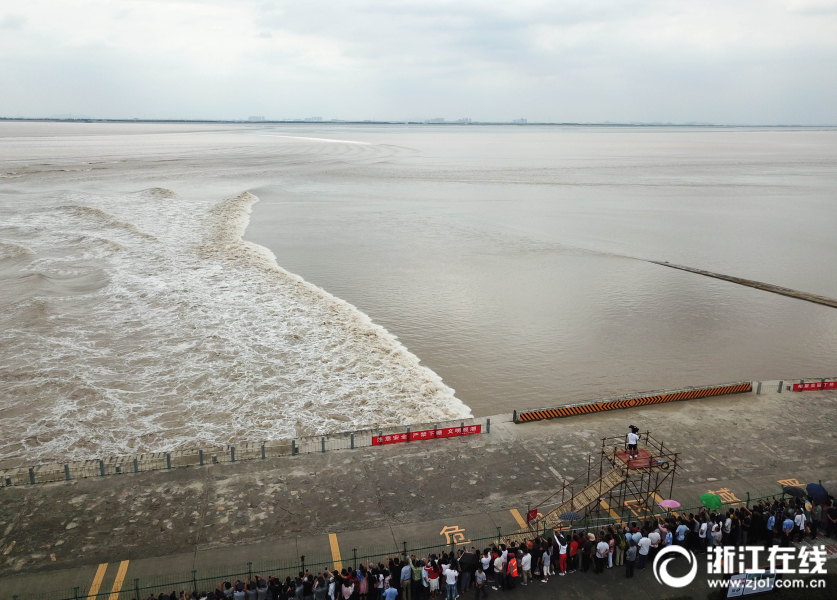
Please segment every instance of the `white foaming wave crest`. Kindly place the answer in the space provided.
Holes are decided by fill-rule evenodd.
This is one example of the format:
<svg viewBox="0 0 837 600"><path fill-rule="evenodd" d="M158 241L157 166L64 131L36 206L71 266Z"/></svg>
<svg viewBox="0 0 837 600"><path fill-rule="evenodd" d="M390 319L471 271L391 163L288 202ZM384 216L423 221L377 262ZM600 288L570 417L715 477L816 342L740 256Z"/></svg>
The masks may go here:
<svg viewBox="0 0 837 600"><path fill-rule="evenodd" d="M60 297L34 289L0 319L0 342L5 350L0 382L5 398L2 411L8 434L0 442L0 458L22 461L68 459L151 450L169 450L198 443L270 440L370 426L446 420L469 416L470 411L441 380L387 332L354 307L279 267L269 249L241 240L255 196L247 193L217 203L180 200L173 192L157 190L122 196L64 195L54 200L55 209L11 216L5 220L17 239L24 235L36 253L24 269L107 282L106 286L67 285L68 293Z"/></svg>
<svg viewBox="0 0 837 600"><path fill-rule="evenodd" d="M375 144L364 142L348 140L332 139L328 138L308 137L284 135L267 133L259 133L262 135L273 137L279 137L289 139L315 141L327 143L334 143L353 144L370 146Z"/></svg>
<svg viewBox="0 0 837 600"><path fill-rule="evenodd" d="M0 240L0 258L6 258L24 255L32 255L36 253L25 245L3 240Z"/></svg>

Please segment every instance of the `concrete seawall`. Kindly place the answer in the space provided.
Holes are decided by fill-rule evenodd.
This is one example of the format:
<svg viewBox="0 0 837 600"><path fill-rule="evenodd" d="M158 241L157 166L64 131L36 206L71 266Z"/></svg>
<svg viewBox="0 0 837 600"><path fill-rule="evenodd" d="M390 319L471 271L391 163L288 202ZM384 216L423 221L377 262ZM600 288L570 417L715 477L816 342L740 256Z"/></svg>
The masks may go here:
<svg viewBox="0 0 837 600"><path fill-rule="evenodd" d="M533 409L479 418L408 426L377 428L284 440L183 448L167 452L156 452L125 456L109 456L96 459L11 468L0 470L0 487L21 486L98 477L247 461L264 460L298 454L311 454L373 446L372 437L399 435L411 430L446 429L478 425L483 433L489 433L491 425L513 422L520 423L558 417L577 416L590 413L637 407L676 400L696 399L720 394L777 391L780 384L785 392L791 391L793 383L832 380L836 378L810 378L812 379L756 382L739 382L717 386L694 387L641 393L544 409ZM418 440L407 443L423 444L428 442Z"/></svg>

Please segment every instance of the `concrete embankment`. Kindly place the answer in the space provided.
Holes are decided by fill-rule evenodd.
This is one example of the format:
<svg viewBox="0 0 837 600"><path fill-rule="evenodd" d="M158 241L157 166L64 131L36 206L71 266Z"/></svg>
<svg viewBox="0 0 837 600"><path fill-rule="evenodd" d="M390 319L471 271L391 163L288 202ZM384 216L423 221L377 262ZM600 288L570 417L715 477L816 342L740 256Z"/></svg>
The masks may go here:
<svg viewBox="0 0 837 600"><path fill-rule="evenodd" d="M629 422L646 429L680 453L683 471L677 476L673 496L684 503L706 491L718 491L743 500L763 490L781 490L780 481L813 481L837 478L837 394L830 391L779 394L769 388L761 395L751 393L672 403L523 424L492 423L491 433L434 440L185 468L5 488L0 491L0 588L4 598L28 593L38 586L81 587L83 597L100 564L128 561L127 581L163 573L226 572L230 565L306 559L306 564L332 562L336 546L344 559L371 546L394 553L407 541L443 542L453 526L466 540L491 534L498 527L509 533L517 528L528 503L536 504L564 482L585 470L589 453L597 453L603 437L624 432Z"/></svg>

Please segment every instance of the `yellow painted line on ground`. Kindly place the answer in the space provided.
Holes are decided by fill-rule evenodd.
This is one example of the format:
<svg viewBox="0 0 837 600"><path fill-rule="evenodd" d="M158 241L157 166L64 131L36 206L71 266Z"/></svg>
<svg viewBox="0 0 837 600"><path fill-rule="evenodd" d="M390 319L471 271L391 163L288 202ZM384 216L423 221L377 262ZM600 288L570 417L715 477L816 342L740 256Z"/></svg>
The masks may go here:
<svg viewBox="0 0 837 600"><path fill-rule="evenodd" d="M512 515L515 519L521 528L525 528L527 527L527 523L526 522L522 517L517 509L510 509L510 511Z"/></svg>
<svg viewBox="0 0 837 600"><path fill-rule="evenodd" d="M108 563L103 563L99 565L93 581L90 588L88 595L88 600L94 600L97 595L108 566Z"/></svg>
<svg viewBox="0 0 837 600"><path fill-rule="evenodd" d="M123 585L129 564L129 560L126 560L121 562L108 600L118 600L119 594Z"/></svg>
<svg viewBox="0 0 837 600"><path fill-rule="evenodd" d="M615 512L604 499L600 499L600 503L605 510L615 519L620 526L623 525L621 518L618 513Z"/></svg>
<svg viewBox="0 0 837 600"><path fill-rule="evenodd" d="M336 534L330 532L329 538L334 565L334 569L338 571L342 571L342 560L337 538Z"/></svg>

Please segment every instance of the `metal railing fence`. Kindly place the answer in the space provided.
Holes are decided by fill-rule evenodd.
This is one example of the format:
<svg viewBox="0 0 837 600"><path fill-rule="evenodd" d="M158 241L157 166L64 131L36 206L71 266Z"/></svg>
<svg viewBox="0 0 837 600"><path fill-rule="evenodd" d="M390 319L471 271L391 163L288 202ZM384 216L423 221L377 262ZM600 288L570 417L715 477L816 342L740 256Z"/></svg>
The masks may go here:
<svg viewBox="0 0 837 600"><path fill-rule="evenodd" d="M180 449L175 451L148 453L131 456L117 456L81 461L74 461L0 470L0 487L28 485L93 477L100 477L203 465L268 459L272 458L371 447L375 437L401 435L411 431L450 429L478 425L481 433L490 433L491 418L470 419L404 426L378 427L349 432L261 442L247 442L222 446L208 446ZM418 439L404 443L422 443Z"/></svg>

